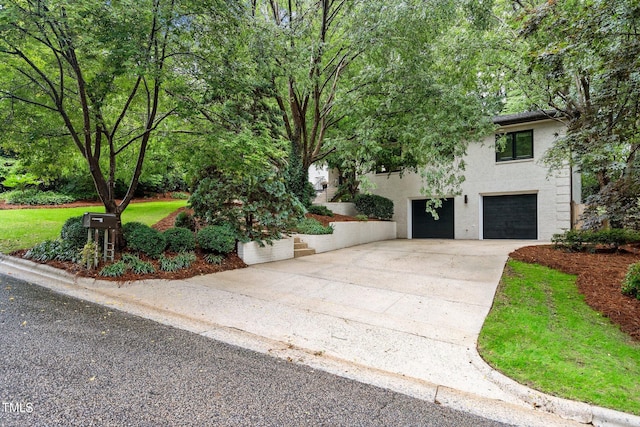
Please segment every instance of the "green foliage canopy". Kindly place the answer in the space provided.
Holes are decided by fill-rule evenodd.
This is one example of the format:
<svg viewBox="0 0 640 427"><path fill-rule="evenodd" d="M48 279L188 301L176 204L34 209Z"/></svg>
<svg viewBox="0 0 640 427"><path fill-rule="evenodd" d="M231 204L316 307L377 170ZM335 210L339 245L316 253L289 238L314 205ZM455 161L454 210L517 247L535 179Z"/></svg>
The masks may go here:
<svg viewBox="0 0 640 427"><path fill-rule="evenodd" d="M226 8L223 1L126 0L117 2L87 1L14 0L3 2L0 12L0 117L3 129L2 143L18 154L23 153L43 165L43 157L56 167L70 150L80 153L107 212L120 215L132 199L141 175L147 149L164 121L176 114L178 108L165 90L184 79L182 62L190 53L195 43L192 22L205 15L212 23L226 19ZM127 169L127 190L121 201L115 201L116 176L123 166Z"/></svg>
<svg viewBox="0 0 640 427"><path fill-rule="evenodd" d="M552 168L564 167L569 162L583 173L590 174L597 178L599 194L587 202L593 206L590 223L597 226L604 220L612 221L614 226L638 225L637 218L627 223L627 211L636 217L640 215L638 176L638 149L640 145L640 77L637 71L640 65L640 40L638 29L640 22L640 6L636 1L624 0L609 2L576 0L560 2L512 2L511 25L518 35L517 43L520 47L519 67L513 75L521 86L529 89L528 97L538 109L552 108L563 114L568 130L546 157Z"/></svg>

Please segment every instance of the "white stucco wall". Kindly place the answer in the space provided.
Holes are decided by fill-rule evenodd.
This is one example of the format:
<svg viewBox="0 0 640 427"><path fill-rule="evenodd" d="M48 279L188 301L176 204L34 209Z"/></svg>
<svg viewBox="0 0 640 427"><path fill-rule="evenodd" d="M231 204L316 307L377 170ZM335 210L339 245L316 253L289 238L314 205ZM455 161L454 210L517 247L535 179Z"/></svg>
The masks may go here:
<svg viewBox="0 0 640 427"><path fill-rule="evenodd" d="M455 225L454 225L455 239L482 239L482 202L484 196L523 194L538 194L538 240L549 241L553 234L570 228L570 219L571 185L573 184L574 199L579 200L579 177L575 176L572 184L568 167L564 171L550 173L541 160L544 154L564 131L564 124L551 120L507 126L499 130L506 132L534 129L534 158L505 162L495 162L495 134L488 135L483 141L469 144L466 161L465 180L461 188L462 194L454 198ZM405 173L402 178L397 174L369 175L370 180L376 187L372 192L391 199L394 203L394 221L396 221L398 238L411 238L411 200L427 198L419 192L422 185L419 174ZM465 194L468 202L464 203Z"/></svg>

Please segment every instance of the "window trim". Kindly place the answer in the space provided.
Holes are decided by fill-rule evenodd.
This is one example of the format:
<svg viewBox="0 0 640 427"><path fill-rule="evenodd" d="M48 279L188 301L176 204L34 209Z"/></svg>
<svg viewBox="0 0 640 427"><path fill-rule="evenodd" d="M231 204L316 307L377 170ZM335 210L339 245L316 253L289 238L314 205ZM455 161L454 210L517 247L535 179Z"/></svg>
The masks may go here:
<svg viewBox="0 0 640 427"><path fill-rule="evenodd" d="M533 159L535 154L534 149L534 134L533 129L526 129L526 130L498 133L495 136L496 143L495 148L495 159L496 163L509 162ZM518 156L516 149L516 135L525 133L531 135L531 155L522 156ZM511 145L512 156L508 158L504 157L500 157L501 151L498 151L497 140L503 137L509 138L505 144L505 148Z"/></svg>

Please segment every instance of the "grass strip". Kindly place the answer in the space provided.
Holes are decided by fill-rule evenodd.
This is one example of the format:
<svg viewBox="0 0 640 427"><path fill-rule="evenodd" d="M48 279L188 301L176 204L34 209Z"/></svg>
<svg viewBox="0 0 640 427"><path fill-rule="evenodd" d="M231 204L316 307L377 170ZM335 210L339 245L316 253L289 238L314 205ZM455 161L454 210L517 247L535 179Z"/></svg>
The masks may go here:
<svg viewBox="0 0 640 427"><path fill-rule="evenodd" d="M88 206L90 207L22 209L0 210L0 253L10 253L16 250L29 248L45 240L58 238L63 224L68 218L81 215L86 212L104 212L104 208L99 206ZM151 226L171 213L187 204L187 200L176 200L174 201L148 202L131 203L122 215L122 223L137 221Z"/></svg>
<svg viewBox="0 0 640 427"><path fill-rule="evenodd" d="M584 302L584 298L577 289L575 277L545 267L509 260L491 311L488 316L479 337L478 349L482 357L492 366L514 380L546 393L638 415L640 411L640 345Z"/></svg>

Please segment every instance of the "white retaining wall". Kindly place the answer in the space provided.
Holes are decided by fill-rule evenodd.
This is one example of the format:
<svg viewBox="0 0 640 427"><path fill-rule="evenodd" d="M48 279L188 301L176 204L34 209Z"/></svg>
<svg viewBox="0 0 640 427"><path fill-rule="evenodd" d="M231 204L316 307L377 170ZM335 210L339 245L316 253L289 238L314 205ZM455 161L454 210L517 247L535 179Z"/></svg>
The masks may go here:
<svg viewBox="0 0 640 427"><path fill-rule="evenodd" d="M270 262L293 258L294 254L294 238L284 238L279 240L274 240L271 245L265 243L263 247L254 241L246 243L238 242L238 255L245 263L249 265Z"/></svg>
<svg viewBox="0 0 640 427"><path fill-rule="evenodd" d="M396 239L396 223L389 221L359 221L357 222L333 222L329 224L334 228L333 234L323 235L299 235L302 241L308 244L309 247L315 249L317 253L325 252L376 241Z"/></svg>
<svg viewBox="0 0 640 427"><path fill-rule="evenodd" d="M351 216L355 216L359 213L356 209L354 203L348 202L334 202L336 203L329 202L324 203L315 203L318 205L325 206L335 214Z"/></svg>
<svg viewBox="0 0 640 427"><path fill-rule="evenodd" d="M334 227L334 233L329 235L298 235L303 242L307 243L309 247L315 249L317 253L325 252L376 241L396 239L396 223L389 221L368 221L354 222L335 222L330 224ZM256 242L238 243L238 255L246 264L250 265L293 258L294 254L294 238L289 238L273 241L273 245L267 245L260 247Z"/></svg>

